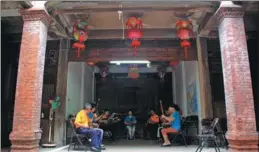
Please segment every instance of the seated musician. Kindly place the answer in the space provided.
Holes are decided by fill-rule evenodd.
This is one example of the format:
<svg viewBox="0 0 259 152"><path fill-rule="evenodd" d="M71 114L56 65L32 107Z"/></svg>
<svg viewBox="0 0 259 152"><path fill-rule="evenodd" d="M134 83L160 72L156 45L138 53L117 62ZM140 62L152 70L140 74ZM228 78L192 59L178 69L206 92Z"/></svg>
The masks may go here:
<svg viewBox="0 0 259 152"><path fill-rule="evenodd" d="M103 130L99 128L99 125L96 120L97 116L95 112L96 110L96 105L95 104L91 104L92 107L91 112L88 113L88 114L90 125L93 129L98 130L101 132L101 137L103 140Z"/></svg>
<svg viewBox="0 0 259 152"><path fill-rule="evenodd" d="M159 141L163 140L161 138L162 136L161 131L164 127L165 128L169 126L168 122L165 121L167 120L162 120L161 118L161 125L162 126L158 127L157 132L157 137L159 140ZM165 111L165 116L170 116L169 112L167 111Z"/></svg>
<svg viewBox="0 0 259 152"><path fill-rule="evenodd" d="M182 110L180 108L177 104L174 104L175 110L179 112L180 116L184 115L183 114Z"/></svg>
<svg viewBox="0 0 259 152"><path fill-rule="evenodd" d="M156 135L159 122L159 117L152 108L150 111L150 113L151 115L146 124L144 130L144 138L148 138L147 135L149 133L151 137L152 140L156 140L157 139Z"/></svg>
<svg viewBox="0 0 259 152"><path fill-rule="evenodd" d="M91 139L91 147L92 151L98 152L102 150L103 148L101 147L102 139L102 135L101 137L102 131L94 129L89 125L89 119L88 115L91 111L91 104L87 103L85 106L85 109L81 110L76 116L75 122L76 130L79 134L82 134L89 135Z"/></svg>
<svg viewBox="0 0 259 152"><path fill-rule="evenodd" d="M127 115L124 120L124 125L125 123L128 132L129 138L130 139L132 140L134 138L135 132L135 126L137 122L136 117L132 115L132 111L129 111L128 113L128 117Z"/></svg>
<svg viewBox="0 0 259 152"><path fill-rule="evenodd" d="M163 146L170 146L171 144L168 138L168 134L171 133L176 134L180 131L181 127L181 118L179 112L177 111L176 110L174 106L170 106L168 109L168 111L170 115L171 116L167 117L164 115L161 116L161 118L165 119L170 125L170 127L166 128L164 128L161 130L164 141L165 142L161 145Z"/></svg>
<svg viewBox="0 0 259 152"><path fill-rule="evenodd" d="M100 126L100 128L104 129L102 130L110 131L111 133L111 138L114 142L116 140L117 136L117 131L118 129L116 125L118 123L114 123L109 121L108 120L110 116L110 110L106 109L104 110L104 114L101 115L98 121L98 122Z"/></svg>
<svg viewBox="0 0 259 152"><path fill-rule="evenodd" d="M95 104L91 104L92 108L90 113L88 114L89 120L89 121L93 127L94 128L99 128L99 125L96 120L97 116L95 112L96 110L96 105Z"/></svg>

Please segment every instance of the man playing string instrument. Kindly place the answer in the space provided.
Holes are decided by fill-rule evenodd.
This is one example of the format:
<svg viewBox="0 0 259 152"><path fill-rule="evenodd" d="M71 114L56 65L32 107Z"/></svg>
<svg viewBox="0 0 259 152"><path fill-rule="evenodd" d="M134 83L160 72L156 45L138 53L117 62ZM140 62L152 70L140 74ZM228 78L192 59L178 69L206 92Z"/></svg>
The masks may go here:
<svg viewBox="0 0 259 152"><path fill-rule="evenodd" d="M177 112L174 106L170 106L168 109L168 111L170 115L169 117L168 117L164 115L161 116L161 118L166 120L170 123L170 127L166 128L164 128L161 130L164 141L165 142L161 145L163 146L170 146L171 144L168 138L168 134L171 133L176 134L180 131L181 127L181 117L178 111Z"/></svg>
<svg viewBox="0 0 259 152"><path fill-rule="evenodd" d="M100 128L104 130L112 132L111 133L111 140L115 141L117 138L117 134L118 124L117 120L115 123L111 122L109 122L110 112L110 110L106 109L105 109L103 114L98 118L96 119L99 119L98 122L100 126Z"/></svg>
<svg viewBox="0 0 259 152"><path fill-rule="evenodd" d="M97 130L93 128L89 125L89 119L88 115L91 111L92 105L86 102L85 109L81 110L76 116L76 118L74 124L75 124L77 133L82 134L89 135L91 139L91 150L94 151L98 152L105 148L102 147L102 132L104 132L99 129L100 130Z"/></svg>

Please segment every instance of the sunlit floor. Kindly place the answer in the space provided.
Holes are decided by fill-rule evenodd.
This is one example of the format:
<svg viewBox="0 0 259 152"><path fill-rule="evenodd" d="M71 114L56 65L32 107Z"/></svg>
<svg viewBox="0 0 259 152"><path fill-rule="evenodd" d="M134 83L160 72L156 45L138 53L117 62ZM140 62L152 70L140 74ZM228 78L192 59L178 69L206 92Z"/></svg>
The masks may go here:
<svg viewBox="0 0 259 152"><path fill-rule="evenodd" d="M185 146L174 145L170 147L160 147L160 144L156 143L152 141L144 140L119 140L119 141L112 143L107 143L106 146L106 150L104 151L111 152L195 152L197 148L197 146L195 145L188 145L187 149ZM205 148L201 151L204 152L215 152L215 149L211 148ZM77 152L80 150L70 150L70 152ZM225 152L228 150L224 149L221 149L221 152ZM67 149L65 149L60 152L67 152Z"/></svg>

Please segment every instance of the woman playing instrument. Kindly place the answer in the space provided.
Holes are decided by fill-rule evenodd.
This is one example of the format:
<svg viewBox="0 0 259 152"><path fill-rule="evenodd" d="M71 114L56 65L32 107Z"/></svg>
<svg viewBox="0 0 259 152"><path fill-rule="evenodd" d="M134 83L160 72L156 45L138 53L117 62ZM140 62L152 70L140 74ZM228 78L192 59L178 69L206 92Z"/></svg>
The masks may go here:
<svg viewBox="0 0 259 152"><path fill-rule="evenodd" d="M162 118L166 120L170 123L170 127L166 128L164 128L161 130L164 141L165 142L161 145L164 146L169 146L171 144L168 138L168 134L170 133L175 134L179 132L181 128L181 117L179 113L175 108L175 106L170 106L168 109L169 114L170 112L170 116L168 117L164 115L161 116Z"/></svg>

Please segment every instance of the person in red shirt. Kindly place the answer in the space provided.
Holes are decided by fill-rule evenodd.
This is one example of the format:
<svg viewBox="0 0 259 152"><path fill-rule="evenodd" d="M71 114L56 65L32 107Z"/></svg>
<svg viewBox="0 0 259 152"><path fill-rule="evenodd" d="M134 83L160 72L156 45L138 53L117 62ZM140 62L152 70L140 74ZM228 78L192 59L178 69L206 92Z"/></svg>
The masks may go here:
<svg viewBox="0 0 259 152"><path fill-rule="evenodd" d="M145 123L144 134L144 138L147 138L148 140L148 135L147 137L148 133L149 133L152 140L157 140L157 132L159 121L159 117L153 109L151 109L150 111L150 115L151 113L149 120L148 118L146 125Z"/></svg>

